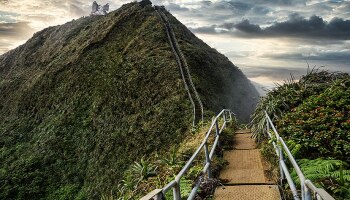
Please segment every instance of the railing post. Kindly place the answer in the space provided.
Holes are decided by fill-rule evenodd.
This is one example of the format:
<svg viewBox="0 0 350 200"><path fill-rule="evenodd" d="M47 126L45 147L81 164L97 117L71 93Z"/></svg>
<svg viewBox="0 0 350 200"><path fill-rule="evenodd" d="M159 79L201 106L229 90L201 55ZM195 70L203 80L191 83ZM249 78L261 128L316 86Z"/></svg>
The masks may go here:
<svg viewBox="0 0 350 200"><path fill-rule="evenodd" d="M216 136L219 136L219 131L220 131L217 119L215 122L215 126Z"/></svg>
<svg viewBox="0 0 350 200"><path fill-rule="evenodd" d="M283 151L281 146L278 144L277 145L279 149L279 165L280 171L281 183L282 185L285 178L285 176L282 166L282 162L284 159ZM279 143L278 141L281 139L279 137L277 141Z"/></svg>
<svg viewBox="0 0 350 200"><path fill-rule="evenodd" d="M205 155L206 159L205 166L208 162L209 163L208 172L208 178L211 178L212 176L211 170L211 166L209 154L209 151L207 142L206 141L204 146L205 150Z"/></svg>
<svg viewBox="0 0 350 200"><path fill-rule="evenodd" d="M181 200L180 185L180 184L178 181L175 186L173 188L173 199L176 200Z"/></svg>
<svg viewBox="0 0 350 200"><path fill-rule="evenodd" d="M305 195L306 197L305 192L305 185L304 180L300 179L301 184L300 182L301 186L301 196L302 200L305 200Z"/></svg>
<svg viewBox="0 0 350 200"><path fill-rule="evenodd" d="M267 132L266 133L269 137L269 133L270 127L269 126L269 122L267 118L267 116L265 116L266 120L266 130ZM270 139L272 139L271 137Z"/></svg>
<svg viewBox="0 0 350 200"><path fill-rule="evenodd" d="M303 183L304 191L304 199L307 200L312 200L312 196L310 190L309 189L305 184L305 179Z"/></svg>
<svg viewBox="0 0 350 200"><path fill-rule="evenodd" d="M219 137L220 131L218 123L218 122L216 119L215 126L216 137ZM221 147L220 140L218 140L218 143L217 145L220 149Z"/></svg>

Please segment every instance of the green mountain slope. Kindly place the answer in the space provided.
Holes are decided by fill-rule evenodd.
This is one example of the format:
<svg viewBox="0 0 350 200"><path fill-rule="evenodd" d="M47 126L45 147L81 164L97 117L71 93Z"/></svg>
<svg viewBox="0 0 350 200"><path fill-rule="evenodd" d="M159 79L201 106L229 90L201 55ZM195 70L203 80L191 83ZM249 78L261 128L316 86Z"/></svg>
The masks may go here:
<svg viewBox="0 0 350 200"><path fill-rule="evenodd" d="M141 7L136 3L129 3L105 16L95 16L78 19L60 26L50 27L37 33L23 45L0 56L0 199L73 199L99 198L102 192L109 192L120 179L125 169L134 161L155 152L163 152L173 145L181 142L191 127L192 109L167 38L164 26L152 6ZM208 115L219 111L223 108L230 108L245 120L247 120L258 93L243 74L225 57L199 40L184 26L167 12L180 46L189 64L193 80ZM243 95L253 100L242 99Z"/></svg>

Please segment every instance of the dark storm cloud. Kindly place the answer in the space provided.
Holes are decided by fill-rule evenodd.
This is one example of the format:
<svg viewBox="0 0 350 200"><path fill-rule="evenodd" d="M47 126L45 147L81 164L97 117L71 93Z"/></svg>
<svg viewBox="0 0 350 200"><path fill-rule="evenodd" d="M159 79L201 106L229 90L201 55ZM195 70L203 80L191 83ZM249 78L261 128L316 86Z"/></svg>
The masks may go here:
<svg viewBox="0 0 350 200"><path fill-rule="evenodd" d="M243 21L239 23L234 26L237 30L247 33L255 34L259 34L262 33L262 30L259 25L252 24L248 21L250 20L243 20Z"/></svg>
<svg viewBox="0 0 350 200"><path fill-rule="evenodd" d="M22 39L28 36L29 32L31 34L33 30L28 24L28 22L18 22L16 23L0 23L0 38L15 38Z"/></svg>
<svg viewBox="0 0 350 200"><path fill-rule="evenodd" d="M297 15L292 15L288 21L277 23L271 26L264 29L264 35L285 36L297 37L322 38L344 40L350 39L350 20L346 20L338 18L334 18L328 23L318 16L313 16L308 19L303 18Z"/></svg>
<svg viewBox="0 0 350 200"><path fill-rule="evenodd" d="M305 4L306 2L306 0L254 0L252 1L256 4L267 4L277 6L291 6L299 4Z"/></svg>
<svg viewBox="0 0 350 200"><path fill-rule="evenodd" d="M193 32L197 33L212 34L217 34L216 30L215 30L217 26L215 25L211 25L213 26L206 26L195 28L190 28L192 27L188 28Z"/></svg>
<svg viewBox="0 0 350 200"><path fill-rule="evenodd" d="M329 22L324 21L321 17L317 16L312 16L308 19L306 19L297 14L292 14L287 21L281 22L276 22L272 25L262 29L259 25L250 23L247 19L235 24L231 23L225 23L221 25L214 25L209 27L214 30L216 26L217 27L225 28L232 31L230 33L236 36L245 37L287 37L300 38L319 39L346 40L350 40L350 20L346 20L339 18L334 18ZM217 32L211 32L207 29L197 28L193 31L200 33L219 33ZM234 26L235 30L231 30ZM205 32L200 32L203 30Z"/></svg>
<svg viewBox="0 0 350 200"><path fill-rule="evenodd" d="M235 27L235 24L233 23L225 23L223 24L218 27L223 28L224 28L229 30Z"/></svg>

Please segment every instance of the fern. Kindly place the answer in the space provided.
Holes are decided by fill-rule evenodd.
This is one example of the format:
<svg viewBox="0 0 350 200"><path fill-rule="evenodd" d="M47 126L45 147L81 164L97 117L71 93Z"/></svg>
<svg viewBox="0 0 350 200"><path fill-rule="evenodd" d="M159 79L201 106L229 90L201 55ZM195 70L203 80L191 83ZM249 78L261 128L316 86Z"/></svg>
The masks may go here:
<svg viewBox="0 0 350 200"><path fill-rule="evenodd" d="M294 158L297 158L299 154L300 150L302 147L303 146L297 143L293 140L287 140L286 143L292 154Z"/></svg>
<svg viewBox="0 0 350 200"><path fill-rule="evenodd" d="M185 198L187 198L190 194L192 190L192 181L187 179L181 179L180 182L181 192L181 196Z"/></svg>
<svg viewBox="0 0 350 200"><path fill-rule="evenodd" d="M322 181L329 180L337 182L340 185L344 185L349 183L350 181L350 170L345 169L343 168L349 166L344 162L340 160L327 160L320 158L313 160L305 159L301 159L298 163L305 177L315 183L316 186L321 187L323 186ZM296 184L300 185L300 181L297 175L295 170L293 169L291 175Z"/></svg>

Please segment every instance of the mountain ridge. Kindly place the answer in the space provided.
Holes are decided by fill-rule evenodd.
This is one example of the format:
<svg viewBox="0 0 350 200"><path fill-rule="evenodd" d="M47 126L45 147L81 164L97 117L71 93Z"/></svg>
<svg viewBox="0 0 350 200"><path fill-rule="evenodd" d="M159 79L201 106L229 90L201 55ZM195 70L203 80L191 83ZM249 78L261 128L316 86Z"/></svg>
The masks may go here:
<svg viewBox="0 0 350 200"><path fill-rule="evenodd" d="M47 28L37 33L23 45L0 56L0 136L1 158L4 162L0 166L0 197L4 199L55 199L63 197L81 199L97 199L101 194L111 191L121 178L124 170L136 160L154 153L167 151L169 147L178 144L190 133L192 117L191 107L163 26L153 7L142 6L135 2L124 5L105 16L93 16L71 21L63 25ZM253 87L242 73L227 58L205 44L168 12L164 11L173 27L180 47L189 65L193 81L206 109L205 116L208 117L224 108L229 108L249 118L249 111L254 109L251 104L257 95ZM252 101L242 100L242 96L253 99ZM233 96L233 91L240 95Z"/></svg>

